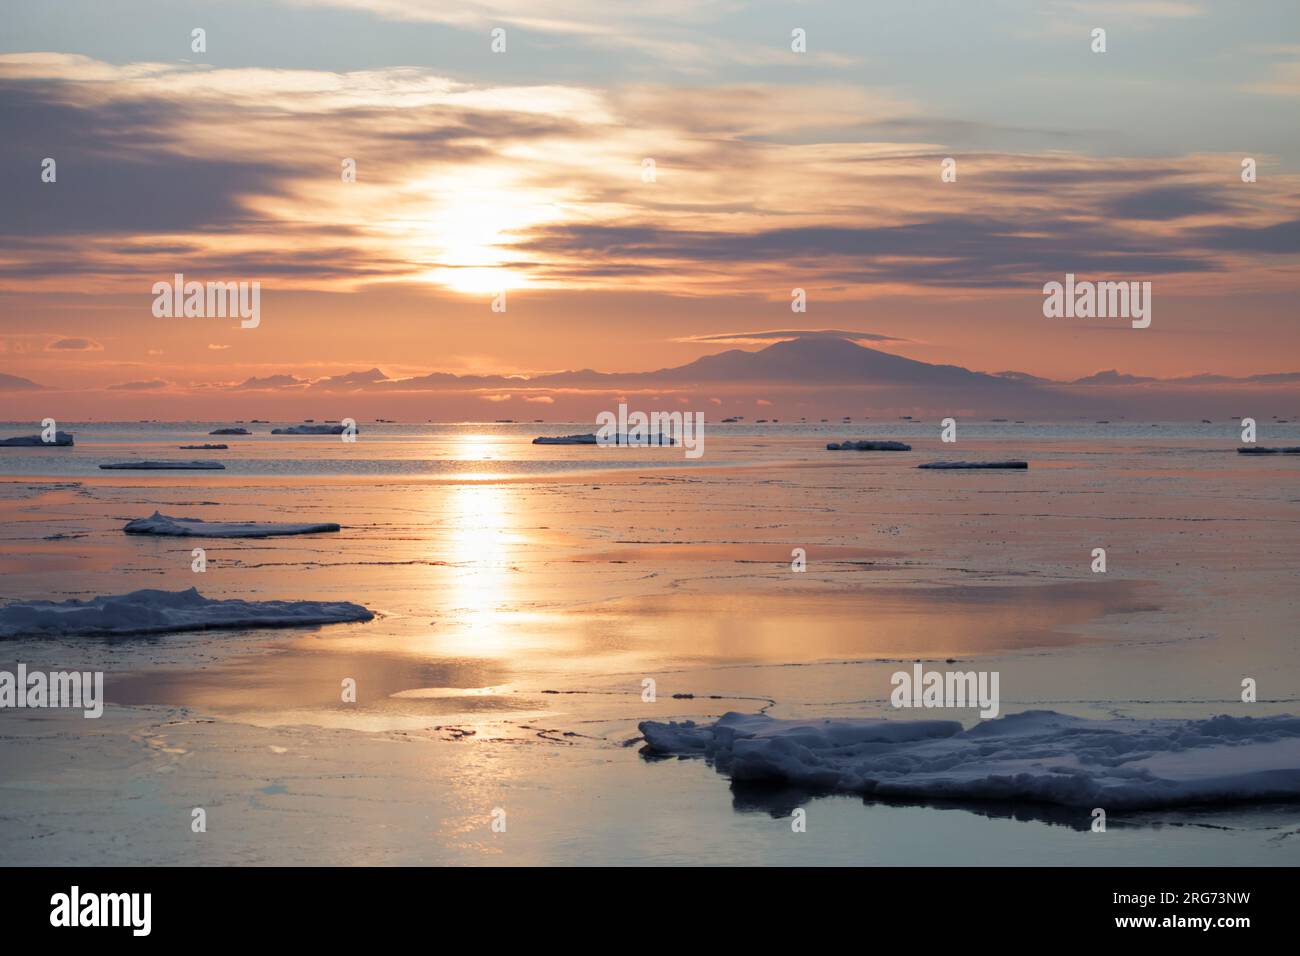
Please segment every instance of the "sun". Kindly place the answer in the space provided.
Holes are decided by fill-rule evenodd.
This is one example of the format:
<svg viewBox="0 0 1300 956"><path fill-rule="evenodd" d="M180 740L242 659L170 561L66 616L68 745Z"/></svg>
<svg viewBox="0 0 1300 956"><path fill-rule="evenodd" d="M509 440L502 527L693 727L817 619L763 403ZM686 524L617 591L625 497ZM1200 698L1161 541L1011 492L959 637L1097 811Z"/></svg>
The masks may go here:
<svg viewBox="0 0 1300 956"><path fill-rule="evenodd" d="M514 246L527 230L541 223L560 219L563 214L550 194L514 181L508 169L458 170L453 177L417 181L412 188L431 197L428 205L417 220L410 222L404 241L411 247L407 252L416 261L429 265L419 278L462 294L491 294L530 286L527 264L531 257Z"/></svg>

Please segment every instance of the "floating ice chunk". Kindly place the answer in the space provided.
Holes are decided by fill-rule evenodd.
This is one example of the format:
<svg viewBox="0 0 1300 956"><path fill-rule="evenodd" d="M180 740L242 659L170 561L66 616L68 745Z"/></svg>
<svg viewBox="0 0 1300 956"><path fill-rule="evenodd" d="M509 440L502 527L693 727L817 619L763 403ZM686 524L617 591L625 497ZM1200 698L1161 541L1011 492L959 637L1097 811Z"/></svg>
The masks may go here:
<svg viewBox="0 0 1300 956"><path fill-rule="evenodd" d="M167 633L192 630L291 626L366 621L375 615L367 608L350 602L217 600L204 598L194 587L180 591L147 589L116 596L102 596L86 600L14 602L0 607L0 638L23 636L111 635Z"/></svg>
<svg viewBox="0 0 1300 956"><path fill-rule="evenodd" d="M17 436L0 440L0 446L7 447L30 447L43 446L47 447L60 446L74 446L73 434L61 431L56 431L53 441L47 442L43 440L41 435Z"/></svg>
<svg viewBox="0 0 1300 956"><path fill-rule="evenodd" d="M886 799L1036 801L1069 806L1140 809L1207 803L1300 800L1300 717L1217 717L1206 720L1138 719L1091 720L1048 711L1031 711L978 723L967 731L952 721L843 719L779 720L761 715L727 714L713 724L643 722L640 727L651 753L704 756L735 780L774 781Z"/></svg>
<svg viewBox="0 0 1300 956"><path fill-rule="evenodd" d="M624 434L608 436L602 443L610 446L650 447L663 446L672 446L676 444L675 438L661 434L637 437ZM593 445L602 444L595 433L562 436L545 436L534 438L531 444L544 445Z"/></svg>
<svg viewBox="0 0 1300 956"><path fill-rule="evenodd" d="M276 435L341 435L345 432L346 426L339 424L304 424L272 429L271 434ZM354 427L353 432L358 433Z"/></svg>
<svg viewBox="0 0 1300 956"><path fill-rule="evenodd" d="M340 531L340 525L335 523L306 523L300 524L268 522L210 522L194 518L177 518L163 515L156 510L151 517L131 521L123 529L126 533L168 536L217 537L223 538L244 537L264 537L308 534Z"/></svg>
<svg viewBox="0 0 1300 956"><path fill-rule="evenodd" d="M928 469L1028 469L1028 462L1021 460L1003 460L999 461L939 461L919 464L917 468Z"/></svg>
<svg viewBox="0 0 1300 956"><path fill-rule="evenodd" d="M224 463L213 461L162 461L142 460L114 463L99 464L99 469L112 470L225 470Z"/></svg>
<svg viewBox="0 0 1300 956"><path fill-rule="evenodd" d="M827 450L889 451L912 451L911 445L895 441L871 440L850 441L839 443L827 443Z"/></svg>

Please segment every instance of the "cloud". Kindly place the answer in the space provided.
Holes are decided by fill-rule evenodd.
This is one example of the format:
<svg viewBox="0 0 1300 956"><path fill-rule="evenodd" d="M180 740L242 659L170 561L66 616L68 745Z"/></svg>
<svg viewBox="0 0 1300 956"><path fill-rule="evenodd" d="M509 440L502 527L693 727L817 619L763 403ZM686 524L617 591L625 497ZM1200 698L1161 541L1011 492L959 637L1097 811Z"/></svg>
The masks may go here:
<svg viewBox="0 0 1300 956"><path fill-rule="evenodd" d="M813 339L822 338L843 339L856 342L893 342L906 343L912 340L877 333L839 330L764 330L766 331L722 333L682 337L674 340L680 342L745 345L750 344L764 344L776 341L788 341L798 339Z"/></svg>
<svg viewBox="0 0 1300 956"><path fill-rule="evenodd" d="M62 337L52 341L45 346L45 351L103 351L103 345L87 338L76 337Z"/></svg>
<svg viewBox="0 0 1300 956"><path fill-rule="evenodd" d="M1041 287L1046 275L1069 273L1124 277L1181 275L1186 292L1227 293L1222 276L1262 294L1291 288L1287 273L1259 254L1295 255L1294 222L1300 220L1300 178L1280 170L1267 190L1231 190L1240 156L1137 157L997 152L962 154L959 184L938 185L938 162L947 152L932 143L881 141L890 123L935 134L920 106L883 89L820 82L689 87L642 83L602 91L573 85L475 85L409 67L334 73L320 70L221 68L190 64L113 64L65 54L0 54L0 118L17 145L0 156L0 173L15 186L17 215L0 221L0 286L14 290L134 292L176 272L226 281L260 279L277 291L354 291L395 283L476 297L511 289L642 292L711 297L764 290L777 299L796 282L821 301L960 289L974 292ZM61 155L58 184L44 184L19 166L50 148ZM338 143L337 156L305 169L302 142ZM342 182L338 163L350 153L357 162L357 182ZM655 181L641 180L644 158L655 159ZM382 9L396 16L416 9L395 3ZM1173 18L1178 4L1150 7Z"/></svg>
<svg viewBox="0 0 1300 956"><path fill-rule="evenodd" d="M170 383L159 379L154 380L125 382L107 386L108 390L115 391L148 391L164 389L168 387Z"/></svg>

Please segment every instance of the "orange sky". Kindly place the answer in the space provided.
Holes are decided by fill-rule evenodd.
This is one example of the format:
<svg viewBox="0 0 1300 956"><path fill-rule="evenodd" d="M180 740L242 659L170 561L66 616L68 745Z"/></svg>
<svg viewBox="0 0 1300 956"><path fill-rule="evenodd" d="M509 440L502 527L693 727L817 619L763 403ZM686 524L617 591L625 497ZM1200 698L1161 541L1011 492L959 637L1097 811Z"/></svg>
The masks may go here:
<svg viewBox="0 0 1300 956"><path fill-rule="evenodd" d="M119 412L132 417L172 406L197 415L220 390L254 377L285 375L308 380L376 368L393 378L437 372L525 374L575 368L636 372L681 364L731 346L760 347L747 333L773 329L852 329L882 337L863 344L926 361L1069 380L1104 369L1164 377L1209 372L1238 376L1300 369L1295 309L1299 263L1300 183L1288 157L1253 151L1260 180L1241 182L1242 150L1199 150L1174 140L1168 152L1097 150L1065 136L1060 148L1028 147L989 122L978 150L915 134L937 131L943 111L926 90L858 81L854 58L829 54L805 81L702 76L669 64L627 80L566 77L492 80L399 63L350 70L112 58L34 49L0 54L0 96L13 120L4 159L11 214L0 245L0 371L59 391L64 415ZM1070 272L1092 279L1152 281L1153 326L1044 319L1041 286ZM261 323L254 329L225 318L155 318L151 286L178 273L200 281L261 283ZM1249 101L1295 106L1291 90L1254 85ZM957 182L941 180L941 161L956 157ZM57 160L56 182L40 180L43 158ZM807 311L791 312L792 289L806 290ZM39 401L0 391L13 410ZM355 160L355 182L340 175L346 160Z"/></svg>

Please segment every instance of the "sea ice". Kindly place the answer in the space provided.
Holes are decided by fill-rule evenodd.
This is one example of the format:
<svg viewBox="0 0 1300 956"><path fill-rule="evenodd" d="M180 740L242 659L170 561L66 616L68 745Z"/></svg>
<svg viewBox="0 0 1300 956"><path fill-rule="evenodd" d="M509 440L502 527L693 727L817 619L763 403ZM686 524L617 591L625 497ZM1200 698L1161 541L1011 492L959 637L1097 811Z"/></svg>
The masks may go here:
<svg viewBox="0 0 1300 956"><path fill-rule="evenodd" d="M857 719L784 720L731 712L712 724L643 722L640 726L650 753L704 757L736 781L774 781L883 799L1030 801L1108 809L1142 809L1197 804L1300 799L1300 716L1218 717L1200 720L1152 719L1086 719L1048 711L1030 711L978 723L965 731L957 721Z"/></svg>
<svg viewBox="0 0 1300 956"><path fill-rule="evenodd" d="M676 444L675 438L661 434L641 437L631 437L626 434L612 435L603 443L610 446L650 447L671 446ZM563 436L545 436L534 438L531 444L546 445L596 445L602 443L594 433Z"/></svg>
<svg viewBox="0 0 1300 956"><path fill-rule="evenodd" d="M99 464L99 468L109 470L225 470L224 463L213 461L162 461L142 460L116 463Z"/></svg>
<svg viewBox="0 0 1300 956"><path fill-rule="evenodd" d="M304 424L272 429L271 434L276 435L340 435L344 434L346 426L339 424ZM357 433L356 429L352 430Z"/></svg>
<svg viewBox="0 0 1300 956"><path fill-rule="evenodd" d="M913 448L905 443L894 441L868 440L855 441L849 440L841 443L828 443L826 447L829 450L887 451L909 451Z"/></svg>
<svg viewBox="0 0 1300 956"><path fill-rule="evenodd" d="M340 524L332 523L223 522L210 522L194 518L177 518L163 515L156 510L151 517L131 521L123 529L126 533L171 536L215 537L219 538L284 536L340 531Z"/></svg>
<svg viewBox="0 0 1300 956"><path fill-rule="evenodd" d="M86 600L14 602L0 607L0 638L25 636L115 635L160 633L225 628L278 627L364 621L374 618L371 610L351 602L302 601L247 601L240 599L207 599L193 587L179 591L146 589L115 596L101 596Z"/></svg>
<svg viewBox="0 0 1300 956"><path fill-rule="evenodd" d="M56 446L69 446L74 445L73 434L61 431L56 431L54 441L50 442L43 441L41 435L17 436L0 440L0 446L9 447Z"/></svg>
<svg viewBox="0 0 1300 956"><path fill-rule="evenodd" d="M919 464L917 468L928 469L1028 469L1028 462L1020 460L1005 460L1001 461L939 461Z"/></svg>

